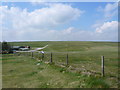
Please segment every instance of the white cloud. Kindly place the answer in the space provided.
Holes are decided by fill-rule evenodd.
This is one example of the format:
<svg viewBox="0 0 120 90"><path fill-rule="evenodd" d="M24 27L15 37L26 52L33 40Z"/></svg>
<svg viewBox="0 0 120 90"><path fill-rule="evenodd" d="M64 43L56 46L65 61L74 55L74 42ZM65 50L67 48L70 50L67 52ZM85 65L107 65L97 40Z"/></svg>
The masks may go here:
<svg viewBox="0 0 120 90"><path fill-rule="evenodd" d="M76 8L71 7L70 5L62 4L53 4L55 5L50 5L44 8L33 10L35 11L29 12L28 13L27 9L22 9L15 7L8 8L7 6L2 6L0 7L0 11L2 11L2 16L1 18L3 22L1 22L3 27L2 29L3 31L3 40L13 41L14 40L53 40L73 40L71 41L78 40L117 40L117 21L106 22L103 24L96 25L96 30L94 31L89 31L77 29L73 27L72 26L62 30L56 30L51 27L63 26L61 25L67 25L68 22L71 22L76 19L80 17L83 12L83 11L80 10Z"/></svg>
<svg viewBox="0 0 120 90"><path fill-rule="evenodd" d="M55 4L50 4L46 7L29 12L28 11L27 9L21 9L17 7L0 6L0 12L2 12L2 17L0 18L2 22L3 39L8 40L59 40L61 36L62 37L61 33L63 34L70 33L72 29L73 28L70 28L66 30L62 31L52 30L53 27L62 26L62 25L66 25L70 22L74 20L75 20L80 17L83 12L83 11L79 10L81 9L74 8L70 5L64 4L59 4L53 3Z"/></svg>
<svg viewBox="0 0 120 90"><path fill-rule="evenodd" d="M95 40L102 40L102 41L106 40L113 41L117 41L118 39L118 34L117 21L113 21L109 22L106 22L102 25L98 27L97 27L95 31L89 31L77 29L73 27L70 27L63 30L46 30L48 29L44 30L45 29L41 30L37 29L35 30L31 28L26 28L30 30L29 31L25 30L27 31L22 30L18 31L20 30L16 31L17 30L11 31L4 31L5 34L2 35L4 35L3 38L5 38L7 40L46 40L44 41L53 40L59 40L66 41L64 40L77 41L82 41L86 40L84 41Z"/></svg>
<svg viewBox="0 0 120 90"><path fill-rule="evenodd" d="M110 22L106 22L102 25L100 27L96 28L96 31L97 33L101 33L108 32L106 33L111 32L117 31L118 26L118 22L116 21L112 21Z"/></svg>
<svg viewBox="0 0 120 90"><path fill-rule="evenodd" d="M68 34L72 33L72 30L73 32L75 28L74 27L70 27L62 31L63 34Z"/></svg>
<svg viewBox="0 0 120 90"><path fill-rule="evenodd" d="M118 23L119 22L115 21L112 20L116 20L118 16L118 3L116 2L114 3L108 3L103 7L99 6L97 9L97 10L101 16L100 15L101 18L97 20L96 20L95 24L92 25L93 30L95 27L96 29L96 33L101 34L99 33L104 34L104 37L106 32L106 35L109 35L106 37L112 37L111 34L111 33L116 34L112 36L115 36L118 32L117 33L118 28L117 30Z"/></svg>
<svg viewBox="0 0 120 90"><path fill-rule="evenodd" d="M106 40L117 41L118 39L118 21L112 21L110 22L106 22L102 25L96 28L95 34L98 39L101 40Z"/></svg>
<svg viewBox="0 0 120 90"><path fill-rule="evenodd" d="M104 10L105 13L105 17L112 17L116 15L117 15L118 9L117 11L118 3L113 3L115 4L107 4Z"/></svg>
<svg viewBox="0 0 120 90"><path fill-rule="evenodd" d="M48 7L40 8L42 9L37 9L31 12L28 12L27 9L22 10L16 7L11 7L10 9L6 6L2 6L1 9L2 9L2 13L3 17L2 17L5 24L10 26L15 29L20 28L32 27L36 28L40 28L40 29L48 27L48 28L53 27L55 27L62 24L66 24L71 21L77 19L83 12L80 10L76 8L71 7L70 5L58 4L53 4ZM5 20L6 19L8 20Z"/></svg>
<svg viewBox="0 0 120 90"><path fill-rule="evenodd" d="M109 3L104 7L99 6L97 9L98 11L102 12L105 18L109 19L117 15L118 11L118 3L114 2L116 3Z"/></svg>

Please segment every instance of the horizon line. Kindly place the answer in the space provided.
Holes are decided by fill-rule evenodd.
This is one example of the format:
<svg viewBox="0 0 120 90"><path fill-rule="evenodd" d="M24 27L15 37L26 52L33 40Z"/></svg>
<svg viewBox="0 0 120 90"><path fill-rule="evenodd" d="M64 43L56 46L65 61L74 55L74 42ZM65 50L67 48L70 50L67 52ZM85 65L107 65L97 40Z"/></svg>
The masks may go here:
<svg viewBox="0 0 120 90"><path fill-rule="evenodd" d="M34 42L47 41L79 41L83 42L85 41L88 42L86 41L97 42L120 42L120 41L107 40L19 40L15 41L17 40L13 41L15 40L11 41L4 40L2 41L0 41L0 42L4 42L4 41L9 42Z"/></svg>

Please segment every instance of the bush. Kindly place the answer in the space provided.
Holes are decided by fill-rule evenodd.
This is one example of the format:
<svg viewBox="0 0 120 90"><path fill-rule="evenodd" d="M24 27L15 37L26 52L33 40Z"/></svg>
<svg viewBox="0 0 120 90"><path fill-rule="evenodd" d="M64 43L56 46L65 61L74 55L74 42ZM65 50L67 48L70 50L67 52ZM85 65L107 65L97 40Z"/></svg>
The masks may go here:
<svg viewBox="0 0 120 90"><path fill-rule="evenodd" d="M9 53L13 53L12 50L11 45L4 41L1 43L2 47L1 45L2 49L2 53L5 54Z"/></svg>

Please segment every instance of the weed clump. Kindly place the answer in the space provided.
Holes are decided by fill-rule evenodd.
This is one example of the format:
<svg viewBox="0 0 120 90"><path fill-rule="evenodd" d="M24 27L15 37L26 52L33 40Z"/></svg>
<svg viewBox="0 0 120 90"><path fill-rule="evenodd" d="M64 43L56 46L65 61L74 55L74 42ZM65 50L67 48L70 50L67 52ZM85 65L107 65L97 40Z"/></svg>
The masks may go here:
<svg viewBox="0 0 120 90"><path fill-rule="evenodd" d="M87 86L90 88L109 88L109 85L105 82L103 78L90 77L87 79Z"/></svg>

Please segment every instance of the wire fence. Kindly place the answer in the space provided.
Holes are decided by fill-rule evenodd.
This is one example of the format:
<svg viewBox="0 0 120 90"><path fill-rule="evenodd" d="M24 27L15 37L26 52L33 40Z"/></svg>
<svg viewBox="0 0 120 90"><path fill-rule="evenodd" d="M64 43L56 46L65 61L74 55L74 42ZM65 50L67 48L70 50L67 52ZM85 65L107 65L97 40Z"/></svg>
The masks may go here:
<svg viewBox="0 0 120 90"><path fill-rule="evenodd" d="M117 77L118 71L118 63L117 56L113 58L112 56L104 56L104 57L100 55L93 56L91 53L91 55L83 54L72 52L46 52L42 53L39 51L35 52L17 52L14 54L18 56L21 55L28 57L26 56L28 56L36 60L40 60L48 63L54 63L56 65L63 67L67 67L68 70L72 72L84 73L89 74L99 75L106 76L108 75L113 77Z"/></svg>

